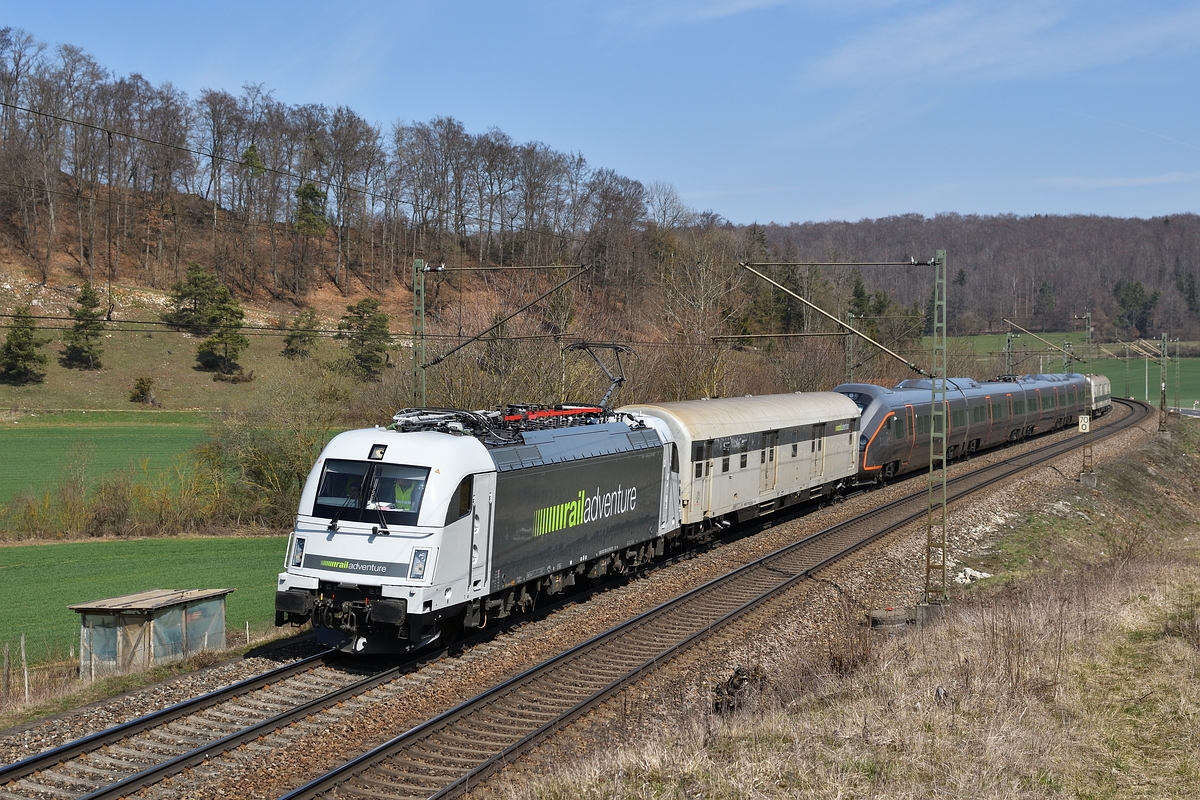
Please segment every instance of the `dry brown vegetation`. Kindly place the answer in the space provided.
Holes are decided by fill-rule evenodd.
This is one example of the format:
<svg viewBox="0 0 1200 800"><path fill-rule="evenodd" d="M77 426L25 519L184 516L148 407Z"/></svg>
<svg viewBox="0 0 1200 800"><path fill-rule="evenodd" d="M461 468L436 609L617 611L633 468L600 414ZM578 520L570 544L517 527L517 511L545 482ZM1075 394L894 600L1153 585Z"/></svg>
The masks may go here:
<svg viewBox="0 0 1200 800"><path fill-rule="evenodd" d="M661 717L624 746L608 747L524 788L507 790L512 797L552 800L557 798L990 797L1193 797L1200 774L1200 556L1197 545L1194 423L1179 422L1173 442L1153 441L1103 470L1099 493L1030 499L1019 521L994 532L981 552L962 560L1002 573L961 593L938 620L898 635L872 633L858 624L862 610L848 607L842 635L817 652L793 652L782 661L753 668L768 679L732 714L713 713L712 677L696 678L689 700Z"/></svg>

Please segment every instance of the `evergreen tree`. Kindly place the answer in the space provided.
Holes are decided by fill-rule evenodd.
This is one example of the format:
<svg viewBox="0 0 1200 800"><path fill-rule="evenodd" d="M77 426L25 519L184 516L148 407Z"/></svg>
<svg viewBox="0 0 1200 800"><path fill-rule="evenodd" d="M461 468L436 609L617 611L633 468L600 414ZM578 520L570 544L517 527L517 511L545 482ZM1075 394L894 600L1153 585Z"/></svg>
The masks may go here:
<svg viewBox="0 0 1200 800"><path fill-rule="evenodd" d="M870 304L870 297L860 272L856 268L852 274L852 280L851 297L849 303L849 311L857 317L864 317L868 312Z"/></svg>
<svg viewBox="0 0 1200 800"><path fill-rule="evenodd" d="M39 382L46 376L42 367L48 362L48 356L39 349L47 342L37 337L35 324L29 303L14 310L5 341L0 350L0 374L6 382L17 383Z"/></svg>
<svg viewBox="0 0 1200 800"><path fill-rule="evenodd" d="M217 320L214 316L214 306L218 301L218 292L223 289L215 275L196 263L188 267L184 280L172 287L171 303L173 310L162 314L163 321L174 328L200 335L212 334L217 325ZM226 297L229 290L225 290Z"/></svg>
<svg viewBox="0 0 1200 800"><path fill-rule="evenodd" d="M326 193L317 188L313 183L306 183L295 192L298 202L295 219L295 229L300 233L311 236L322 236L326 233L329 223L324 213L325 202L327 197Z"/></svg>
<svg viewBox="0 0 1200 800"><path fill-rule="evenodd" d="M1200 294L1198 294L1197 285L1195 274L1190 272L1178 282L1178 287L1189 311L1195 313L1200 311Z"/></svg>
<svg viewBox="0 0 1200 800"><path fill-rule="evenodd" d="M366 298L347 307L348 314L342 317L338 327L339 331L338 338L347 338L352 367L365 379L376 380L386 363L386 351L390 340L389 321L387 314L380 311L379 301L373 298Z"/></svg>
<svg viewBox="0 0 1200 800"><path fill-rule="evenodd" d="M239 369L236 360L242 351L249 346L249 341L241 331L244 319L244 312L239 303L224 286L219 286L207 310L207 321L210 327L211 335L199 345L197 359L205 368L216 369L225 374L229 374Z"/></svg>
<svg viewBox="0 0 1200 800"><path fill-rule="evenodd" d="M1040 286L1034 301L1033 310L1034 315L1039 318L1042 330L1046 330L1046 318L1055 311L1056 303L1053 288L1049 281L1043 281Z"/></svg>
<svg viewBox="0 0 1200 800"><path fill-rule="evenodd" d="M1161 296L1160 292L1148 293L1140 281L1128 282L1118 281L1114 287L1114 294L1117 299L1119 310L1117 319L1129 326L1132 336L1145 336L1150 325L1153 312Z"/></svg>
<svg viewBox="0 0 1200 800"><path fill-rule="evenodd" d="M289 327L289 332L284 339L284 345L281 355L290 359L308 358L316 344L319 321L314 310L310 308L306 308L294 318Z"/></svg>
<svg viewBox="0 0 1200 800"><path fill-rule="evenodd" d="M82 367L89 369L99 369L101 365L100 357L103 350L99 340L104 327L100 310L100 299L90 282L86 282L80 294L77 305L69 309L69 313L75 321L73 327L65 336L66 344L62 359L63 366Z"/></svg>

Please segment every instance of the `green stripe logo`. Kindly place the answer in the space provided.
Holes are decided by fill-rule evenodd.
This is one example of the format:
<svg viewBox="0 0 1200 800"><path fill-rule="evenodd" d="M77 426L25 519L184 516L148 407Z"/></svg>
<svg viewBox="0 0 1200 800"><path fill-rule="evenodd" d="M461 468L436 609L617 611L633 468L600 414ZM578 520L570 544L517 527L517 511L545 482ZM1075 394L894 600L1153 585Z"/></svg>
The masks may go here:
<svg viewBox="0 0 1200 800"><path fill-rule="evenodd" d="M537 511L534 528L534 536L540 536L580 524L584 521L585 491L580 489L577 498L571 501Z"/></svg>
<svg viewBox="0 0 1200 800"><path fill-rule="evenodd" d="M580 490L576 498L564 503L538 510L535 515L533 535L537 537L582 524L601 521L615 515L622 515L636 509L636 487L623 488L620 484L616 490L602 493L598 486L595 495L588 497L585 490Z"/></svg>

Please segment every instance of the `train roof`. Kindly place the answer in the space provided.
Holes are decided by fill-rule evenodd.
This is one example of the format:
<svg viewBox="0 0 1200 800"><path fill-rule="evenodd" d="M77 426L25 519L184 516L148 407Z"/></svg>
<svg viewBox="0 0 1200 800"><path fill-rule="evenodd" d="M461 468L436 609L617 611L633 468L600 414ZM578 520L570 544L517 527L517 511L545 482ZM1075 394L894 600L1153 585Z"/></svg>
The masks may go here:
<svg viewBox="0 0 1200 800"><path fill-rule="evenodd" d="M657 432L624 416L599 407L562 405L558 406L510 405L498 410L472 412L450 409L403 409L395 415L390 429L403 433L421 433L473 438L483 446L499 472L659 447L663 444Z"/></svg>
<svg viewBox="0 0 1200 800"><path fill-rule="evenodd" d="M650 416L674 422L672 429L686 432L691 439L717 439L751 431L763 431L860 417L860 410L847 396L834 392L813 392L671 402L625 406L618 410L623 413Z"/></svg>

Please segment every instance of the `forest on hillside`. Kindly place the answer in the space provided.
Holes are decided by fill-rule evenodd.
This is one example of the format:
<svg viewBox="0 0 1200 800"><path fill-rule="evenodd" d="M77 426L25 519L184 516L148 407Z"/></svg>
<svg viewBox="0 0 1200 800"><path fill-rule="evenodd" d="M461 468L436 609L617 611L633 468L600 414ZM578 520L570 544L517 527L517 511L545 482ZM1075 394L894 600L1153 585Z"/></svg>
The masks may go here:
<svg viewBox="0 0 1200 800"><path fill-rule="evenodd" d="M1083 216L900 216L853 222L734 225L715 212L689 209L671 185L641 182L539 142L517 142L496 128L474 134L452 117L393 123L386 131L345 106L289 105L261 85L205 90L193 99L168 83L155 85L141 75L116 76L75 45L48 46L20 29L3 28L0 39L0 244L45 284L64 274L69 282L126 283L168 290L199 264L242 300L298 310L328 289L347 299L407 293L414 257L452 270L429 278L430 330L450 337L480 330L570 273L565 265L589 265L587 274L505 329L509 334L559 336L586 329L589 337L624 342L675 343L688 363L709 363L715 336L831 331L834 324L739 268L739 262L839 262L928 260L937 248L948 250L951 333L1004 331L1006 317L1037 331L1079 330L1089 312L1099 338L1200 336L1200 308L1195 275L1200 255L1200 217L1190 214L1146 220ZM798 267L768 268L778 281L842 319L850 311L886 343L902 349L920 336L932 285L929 267ZM525 274L454 269L562 265L563 269Z"/></svg>

